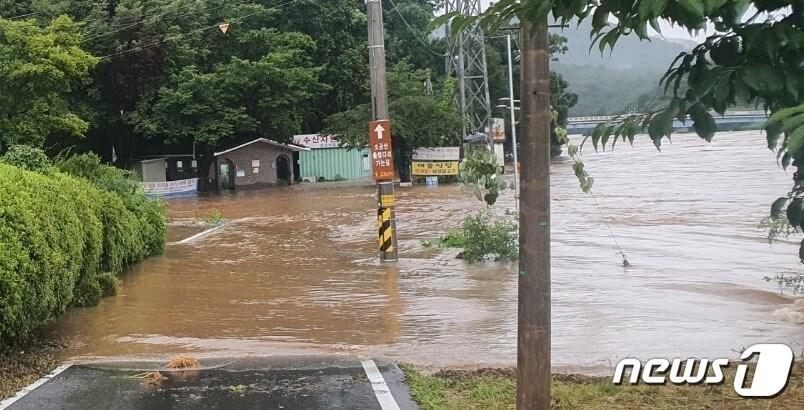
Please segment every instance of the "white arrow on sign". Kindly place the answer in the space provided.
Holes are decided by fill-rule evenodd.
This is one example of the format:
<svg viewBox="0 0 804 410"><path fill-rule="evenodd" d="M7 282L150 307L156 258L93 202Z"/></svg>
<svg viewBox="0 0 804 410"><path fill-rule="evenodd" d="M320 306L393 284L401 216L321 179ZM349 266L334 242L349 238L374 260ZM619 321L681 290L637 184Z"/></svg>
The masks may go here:
<svg viewBox="0 0 804 410"><path fill-rule="evenodd" d="M380 140L383 138L383 134L385 131L384 126L383 128L381 124L378 124L374 131L375 131L377 135L377 139Z"/></svg>

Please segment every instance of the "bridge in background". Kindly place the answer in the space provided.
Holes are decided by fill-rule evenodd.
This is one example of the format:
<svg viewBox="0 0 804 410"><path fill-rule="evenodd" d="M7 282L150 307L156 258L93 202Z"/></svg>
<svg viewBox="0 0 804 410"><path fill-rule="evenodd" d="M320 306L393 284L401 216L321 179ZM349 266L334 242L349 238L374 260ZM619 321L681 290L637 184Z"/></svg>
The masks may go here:
<svg viewBox="0 0 804 410"><path fill-rule="evenodd" d="M767 114L763 111L731 111L722 116L716 113L712 113L718 127L727 129L753 127L759 128L768 118ZM571 135L585 134L591 132L594 127L601 124L617 118L617 116L587 116L585 117L572 117L568 119L567 132ZM683 132L692 130L692 121L688 119L685 121L673 120L673 130Z"/></svg>

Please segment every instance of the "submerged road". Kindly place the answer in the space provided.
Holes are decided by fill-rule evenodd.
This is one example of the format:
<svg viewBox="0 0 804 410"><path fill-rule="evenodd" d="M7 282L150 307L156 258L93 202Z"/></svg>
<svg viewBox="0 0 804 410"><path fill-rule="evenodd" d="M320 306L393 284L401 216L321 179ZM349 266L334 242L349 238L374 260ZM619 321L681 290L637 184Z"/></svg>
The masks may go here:
<svg viewBox="0 0 804 410"><path fill-rule="evenodd" d="M374 185L350 186L335 183L301 185L220 196L170 200L172 243L200 232L193 221L217 208L231 224L198 240L168 246L166 255L140 263L124 276L118 296L105 299L98 307L68 311L50 330L70 343L64 358L77 361L124 358L165 358L176 353L191 353L200 357L347 353L439 367L511 366L516 362L516 265L494 263L469 265L455 258L456 251L424 248L421 240L431 240L460 225L463 218L482 209L480 202L457 186L399 188L397 197L400 263L382 265L377 261ZM584 152L585 167L596 178L595 201L580 191L569 161L555 161L552 166L553 222L553 362L558 372L605 373L621 357L734 357L734 352L755 343L789 343L796 352L804 349L804 326L796 322L796 298L763 279L786 271L800 271L796 238L768 245L765 229L758 226L775 199L789 191L792 177L777 167L775 156L759 132L718 133L710 145L691 134L679 134L658 153L648 138L638 139L634 148L619 144L615 152ZM494 209L502 216L515 205L510 189ZM623 269L618 242L633 266Z"/></svg>
<svg viewBox="0 0 804 410"><path fill-rule="evenodd" d="M291 409L329 409L404 410L417 408L410 399L402 371L395 364L383 361L363 360L351 357L291 357L215 359L203 361L200 369L169 370L154 362L123 362L77 365L59 369L59 373L37 388L1 404L0 408L17 409Z"/></svg>

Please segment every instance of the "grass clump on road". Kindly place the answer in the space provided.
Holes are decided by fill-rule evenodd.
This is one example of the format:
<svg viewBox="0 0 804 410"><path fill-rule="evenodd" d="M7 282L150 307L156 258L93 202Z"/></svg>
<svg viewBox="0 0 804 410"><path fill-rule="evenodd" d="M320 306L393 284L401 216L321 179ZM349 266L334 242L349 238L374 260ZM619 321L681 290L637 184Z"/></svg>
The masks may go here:
<svg viewBox="0 0 804 410"><path fill-rule="evenodd" d="M197 368L201 365L198 359L191 356L180 355L172 357L166 367L173 369L184 369Z"/></svg>
<svg viewBox="0 0 804 410"><path fill-rule="evenodd" d="M764 408L783 409L804 409L804 366L797 366L793 369L787 389L774 399L744 399L737 395L732 388L735 365L726 370L726 383L716 386L689 386L657 385L617 386L612 384L610 377L593 377L573 375L553 375L552 387L553 409L590 409L603 410L626 409L676 409L680 408L703 409L720 409L724 410ZM429 376L408 365L403 365L412 396L423 410L480 409L514 409L516 405L516 376L513 369L484 369L473 371L444 370Z"/></svg>

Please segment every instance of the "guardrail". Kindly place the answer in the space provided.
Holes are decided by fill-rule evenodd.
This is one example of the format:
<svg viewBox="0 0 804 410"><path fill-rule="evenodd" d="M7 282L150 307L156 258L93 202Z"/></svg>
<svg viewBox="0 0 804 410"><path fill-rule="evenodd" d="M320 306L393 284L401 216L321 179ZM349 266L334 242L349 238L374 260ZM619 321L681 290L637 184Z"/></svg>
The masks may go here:
<svg viewBox="0 0 804 410"><path fill-rule="evenodd" d="M590 116L572 117L568 118L568 124L581 123L602 123L621 117L629 115L639 115L639 113L629 113L625 114L619 115L595 116ZM752 117L759 117L768 118L766 111L756 110L740 110L738 111L730 111L722 116L714 112L710 112L716 118L729 118Z"/></svg>

